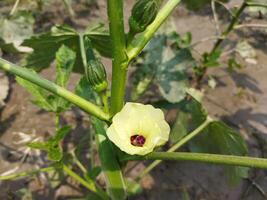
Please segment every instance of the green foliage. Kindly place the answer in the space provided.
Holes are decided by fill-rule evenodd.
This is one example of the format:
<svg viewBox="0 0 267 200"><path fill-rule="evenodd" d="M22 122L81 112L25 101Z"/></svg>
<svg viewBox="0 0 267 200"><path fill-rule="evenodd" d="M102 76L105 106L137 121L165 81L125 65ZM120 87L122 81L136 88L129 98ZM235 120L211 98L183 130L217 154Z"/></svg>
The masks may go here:
<svg viewBox="0 0 267 200"><path fill-rule="evenodd" d="M24 39L29 38L33 33L33 29L34 19L31 13L26 11L19 11L14 14L14 15L7 17L0 16L0 48L4 51L13 53L20 52L28 51L30 49L26 49L23 47L21 45Z"/></svg>
<svg viewBox="0 0 267 200"><path fill-rule="evenodd" d="M49 67L50 63L54 60L56 53L60 47L64 44L71 49L76 52L76 59L74 67L74 71L82 73L84 72L84 68L83 68L81 55L79 43L79 33L71 27L65 26L58 26L58 25L51 28L51 31L27 39L23 42L23 46L31 47L34 50L32 54L28 55L22 63L23 65L34 69L38 71L45 68ZM110 38L108 34L104 29L102 24L98 25L91 28L90 30L89 28L85 31L84 35L89 37L92 43L93 48L99 51L102 55L107 56L111 55L110 47L111 48L110 42L111 44Z"/></svg>
<svg viewBox="0 0 267 200"><path fill-rule="evenodd" d="M62 98L53 94L50 94L40 87L30 82L18 77L16 77L17 82L29 92L31 93L34 98L33 103L39 107L47 111L50 111L58 113L64 111L70 107L70 103ZM56 74L55 83L63 87L66 87L66 85L69 79L75 60L75 53L67 47L63 45L63 46L59 48L58 52L56 54ZM34 73L36 72L31 72Z"/></svg>
<svg viewBox="0 0 267 200"><path fill-rule="evenodd" d="M192 152L196 152L207 153L211 153L243 156L247 154L247 149L245 143L243 139L238 132L233 129L222 122L214 121L209 124L196 138L191 141L189 146ZM193 98L185 100L175 105L178 110L177 117L172 129L170 138L172 143L176 143L188 133L195 129L205 121L207 116L207 112L203 108L201 104ZM226 167L226 171L229 178L229 182L233 184L238 182L240 178L244 177L245 169L238 167Z"/></svg>
<svg viewBox="0 0 267 200"><path fill-rule="evenodd" d="M138 98L142 94L143 94L151 83L157 85L162 96L170 102L174 103L180 101L184 98L186 94L186 90L188 86L187 82L188 82L187 70L194 65L194 60L191 55L190 51L187 49L178 49L173 45L174 49L167 45L169 42L176 43L178 38L172 39L171 37L169 38L165 35L159 35L154 38L151 41L144 51L144 61L137 61L137 69L133 76L133 81L134 87L131 95L134 100Z"/></svg>
<svg viewBox="0 0 267 200"><path fill-rule="evenodd" d="M75 93L79 96L87 100L91 101L95 101L95 97L96 95L94 91L93 91L91 87L89 87L90 85L86 77L87 76L83 76L80 80L75 89Z"/></svg>
<svg viewBox="0 0 267 200"><path fill-rule="evenodd" d="M70 132L71 128L71 126L64 126L58 130L57 131L55 135L56 136L51 137L47 142L32 142L27 144L27 146L31 148L36 149L42 150L47 152L48 156L48 158L52 161L59 161L62 159L63 155L62 149L61 149L60 145L60 141L63 140L66 135Z"/></svg>
<svg viewBox="0 0 267 200"><path fill-rule="evenodd" d="M202 64L204 68L215 67L217 67L219 64L218 59L220 58L221 52L219 49L218 51L216 51L209 53L204 53L202 56Z"/></svg>

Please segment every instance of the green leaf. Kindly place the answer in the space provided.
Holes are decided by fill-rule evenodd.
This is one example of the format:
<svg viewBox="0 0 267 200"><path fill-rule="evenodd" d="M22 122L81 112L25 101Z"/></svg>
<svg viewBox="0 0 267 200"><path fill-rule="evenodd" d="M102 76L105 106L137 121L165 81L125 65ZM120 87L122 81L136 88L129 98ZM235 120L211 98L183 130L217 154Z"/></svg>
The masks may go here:
<svg viewBox="0 0 267 200"><path fill-rule="evenodd" d="M19 77L16 77L16 80L18 84L19 84L29 92L34 98L32 101L34 104L43 109L47 111L54 111L55 109L51 103L49 102L48 98L48 94L45 90L38 86L26 80ZM28 72L35 73L34 71L30 71Z"/></svg>
<svg viewBox="0 0 267 200"><path fill-rule="evenodd" d="M55 58L56 53L58 50L62 45L63 44L67 46L72 48L73 51L78 50L78 34L75 30L70 27L66 26L55 26L53 27L52 27L50 32L45 33L35 36L25 40L22 45L30 47L34 50L33 53L27 56L23 63L26 67L32 68L38 71L44 68L48 68L50 64ZM76 65L78 64L76 61Z"/></svg>
<svg viewBox="0 0 267 200"><path fill-rule="evenodd" d="M26 145L29 147L35 149L43 150L47 151L49 148L49 144L44 142L31 142Z"/></svg>
<svg viewBox="0 0 267 200"><path fill-rule="evenodd" d="M56 143L60 142L63 138L64 139L65 136L70 132L72 127L67 125L62 127L55 133L57 134L53 137L52 141Z"/></svg>
<svg viewBox="0 0 267 200"><path fill-rule="evenodd" d="M176 32L175 31L171 32L168 36L168 39L173 42L171 45L171 47L178 50L181 49L186 48L190 45L192 40L192 36L191 32L187 32L182 36Z"/></svg>
<svg viewBox="0 0 267 200"><path fill-rule="evenodd" d="M81 97L87 100L91 101L95 101L95 93L91 88L89 83L86 77L87 76L83 76L80 80L75 89L75 94L76 94Z"/></svg>
<svg viewBox="0 0 267 200"><path fill-rule="evenodd" d="M86 177L90 177L89 178L90 181L95 180L96 180L97 176L102 172L102 168L100 166L96 166L96 167L91 168L93 169L88 170L88 174L87 172Z"/></svg>
<svg viewBox="0 0 267 200"><path fill-rule="evenodd" d="M48 150L48 156L49 160L54 161L60 161L62 158L63 157L63 153L59 145L53 145L53 146L51 145Z"/></svg>
<svg viewBox="0 0 267 200"><path fill-rule="evenodd" d="M55 83L62 87L65 87L72 71L75 61L76 56L74 52L69 48L64 45L62 45L59 49L56 54L56 78Z"/></svg>
<svg viewBox="0 0 267 200"><path fill-rule="evenodd" d="M131 98L135 100L146 91L149 85L153 83L158 87L161 94L164 98L173 103L181 101L185 97L186 93L187 85L188 78L186 74L187 70L194 65L194 61L189 50L187 49L180 49L182 50L173 49L169 46L167 41L168 37L165 35L158 35L152 39L149 44L145 49L143 55L143 60L137 62L137 69L133 75L133 84L134 86L132 91Z"/></svg>
<svg viewBox="0 0 267 200"><path fill-rule="evenodd" d="M166 37L162 35L157 35L157 36L153 38L144 50L144 53L143 60L141 60L139 64L138 61L136 65L137 68L134 73L132 78L133 80L133 85L134 85L131 92L131 97L134 101L138 99L146 90L152 82L156 75L157 70L157 66L162 62L162 54L166 41Z"/></svg>
<svg viewBox="0 0 267 200"><path fill-rule="evenodd" d="M232 155L237 155L242 156L247 154L247 149L245 143L243 139L238 132L228 126L222 122L214 121L209 124L206 128L189 143L190 150L194 152L211 153L223 154ZM181 102L177 104L171 104L169 105L161 103L156 105L164 106L166 108L171 108L176 107L178 111L176 121L172 128L171 135L171 142L177 142L188 133L189 133L195 129L205 121L207 117L207 113L204 109L200 103L193 98L189 99L187 98ZM229 182L232 184L238 183L242 177L245 177L247 172L246 168L236 167L226 167L226 172Z"/></svg>
<svg viewBox="0 0 267 200"><path fill-rule="evenodd" d="M190 147L192 151L199 152L208 153L212 153L243 156L247 154L247 148L245 143L243 139L238 132L228 126L222 122L217 121L213 122L200 134L191 142ZM245 168L235 167L227 167L226 170L230 184L235 184L239 182L240 178L244 177L244 172L246 172Z"/></svg>
<svg viewBox="0 0 267 200"><path fill-rule="evenodd" d="M16 14L6 18L2 17L0 17L0 48L7 52L28 52L30 48L25 48L21 46L22 43L24 39L29 38L33 33L33 29L34 19L31 13L26 11L17 11Z"/></svg>
<svg viewBox="0 0 267 200"><path fill-rule="evenodd" d="M52 27L50 31L46 33L31 37L31 38L24 41L23 45L33 48L34 52L26 57L22 64L27 67L36 69L38 71L45 68L49 67L50 63L54 60L56 53L60 47L64 44L75 52L77 53L75 62L74 67L74 72L84 73L84 67L83 69L81 54L79 45L79 33L72 28L65 25L63 26L57 26ZM90 29L87 29L84 35L90 37L93 47L99 51L103 56L107 56L111 55L111 45L109 34L104 30L103 25L99 25Z"/></svg>
<svg viewBox="0 0 267 200"><path fill-rule="evenodd" d="M92 27L87 28L87 29L85 32L85 36L88 36L90 39L92 43L93 48L94 48L103 56L111 58L112 56L112 41L108 31L105 29L104 24L100 23Z"/></svg>
<svg viewBox="0 0 267 200"><path fill-rule="evenodd" d="M62 87L66 87L68 81L74 65L76 56L74 52L69 48L64 45L62 45L56 54L56 76L55 83ZM55 106L52 106L56 108L56 112L62 112L68 109L71 105L71 103L60 97L58 96L52 95L51 94L49 103Z"/></svg>
<svg viewBox="0 0 267 200"><path fill-rule="evenodd" d="M210 53L212 54L208 53L204 53L202 56L202 62L203 66L207 68L212 67L217 67L219 64L218 59L220 58L221 52L222 51L218 50L217 51Z"/></svg>
<svg viewBox="0 0 267 200"><path fill-rule="evenodd" d="M157 84L162 95L162 96L170 102L175 103L181 101L186 96L187 84L188 79L187 78L186 72L189 68L193 66L194 62L194 61L190 52L188 49L184 49L177 52L177 53L170 57L170 55L165 53L162 64L161 63L158 67L157 74L156 80L157 78Z"/></svg>

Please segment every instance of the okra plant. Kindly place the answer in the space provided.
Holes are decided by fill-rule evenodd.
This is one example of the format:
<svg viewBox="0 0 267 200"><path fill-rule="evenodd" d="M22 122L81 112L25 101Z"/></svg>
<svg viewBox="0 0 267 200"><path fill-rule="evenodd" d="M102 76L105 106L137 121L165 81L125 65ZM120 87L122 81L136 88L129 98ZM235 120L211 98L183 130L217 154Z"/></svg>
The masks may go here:
<svg viewBox="0 0 267 200"><path fill-rule="evenodd" d="M267 169L267 159L248 157L246 144L240 134L222 122L212 118L202 106L200 102L201 98L197 89L190 87L188 81L188 68L193 69L198 83L203 77L207 69L217 64L217 60L220 55L222 43L238 22L239 17L244 10L251 6L267 6L257 4L247 0L234 12L230 24L218 39L210 52L203 54L200 62L195 61L190 51L190 35L182 37L175 33L167 35L157 34L158 30L179 4L181 0L137 0L133 6L129 21L129 32L124 28L123 0L107 0L107 9L109 24L108 30L101 24L88 28L81 33L66 25L52 27L51 31L24 40L22 45L32 48L33 52L27 55L21 62L23 68L0 57L0 69L15 75L18 83L31 93L33 97L32 102L43 110L54 113L56 129L55 134L45 141L28 141L27 146L33 149L41 150L47 153L49 164L40 169L4 176L0 176L0 180L14 179L50 171L61 171L74 179L91 192L87 198L103 199L124 200L138 188L138 182L147 174L165 160L204 162L208 163L225 165L230 176L239 179L251 167ZM89 119L93 130L92 145L96 142L98 155L101 162L101 170L95 174L93 165L88 169L78 160L74 148L74 153L63 151L62 142L66 135L71 133L71 126L61 124L59 117L72 106L76 106L85 112ZM135 161L140 162L146 160L152 161L132 182L125 178L124 169L129 161ZM56 65L54 82L43 78L36 73L49 66L54 59ZM157 88L159 99L140 104L142 96L153 83ZM105 67L101 61L101 56L112 59L112 81L108 82ZM81 73L81 78L74 91L67 90L71 73ZM131 66L135 66L135 72L130 76L131 86L130 96L126 94L127 72ZM175 110L177 114L175 122L169 125L164 115L169 110ZM105 175L105 186L101 187L96 180L96 176L101 172ZM187 144L191 152L176 151ZM163 151L162 145L168 146L168 150ZM79 167L80 171L73 170L75 165Z"/></svg>

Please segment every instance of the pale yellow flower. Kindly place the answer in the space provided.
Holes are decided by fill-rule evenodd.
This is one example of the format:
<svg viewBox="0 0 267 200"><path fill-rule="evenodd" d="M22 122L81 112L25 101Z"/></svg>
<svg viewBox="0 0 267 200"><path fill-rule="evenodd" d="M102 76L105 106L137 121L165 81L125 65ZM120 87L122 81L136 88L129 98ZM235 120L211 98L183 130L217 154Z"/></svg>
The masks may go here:
<svg viewBox="0 0 267 200"><path fill-rule="evenodd" d="M123 151L129 154L134 155L144 155L152 152L155 147L162 145L168 141L169 137L170 128L166 121L165 121L163 112L159 109L157 109L150 105L145 105L138 103L130 103L126 103L122 110L113 117L111 126L107 130L107 135L110 140Z"/></svg>

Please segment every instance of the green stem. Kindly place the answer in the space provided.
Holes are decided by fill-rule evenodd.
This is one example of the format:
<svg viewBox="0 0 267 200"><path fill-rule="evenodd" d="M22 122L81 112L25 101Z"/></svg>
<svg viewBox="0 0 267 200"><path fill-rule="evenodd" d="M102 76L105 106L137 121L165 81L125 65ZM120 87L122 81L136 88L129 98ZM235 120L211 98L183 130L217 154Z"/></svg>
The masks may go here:
<svg viewBox="0 0 267 200"><path fill-rule="evenodd" d="M222 34L220 38L217 41L213 47L213 48L210 53L211 54L212 54L218 49L221 44L232 30L234 29L234 27L236 24L240 16L248 5L246 1L244 1L237 11L235 15L233 17L230 23L226 29Z"/></svg>
<svg viewBox="0 0 267 200"><path fill-rule="evenodd" d="M124 102L125 88L126 76L127 72L128 60L126 53L126 41L124 29L123 14L123 0L108 0L108 7L109 25L110 33L112 41L112 54L113 52L112 59L112 74L111 97L111 114L113 115L120 111L123 106Z"/></svg>
<svg viewBox="0 0 267 200"><path fill-rule="evenodd" d="M16 11L19 4L20 0L16 0L16 1L11 11L10 12L9 16L15 15L14 14Z"/></svg>
<svg viewBox="0 0 267 200"><path fill-rule="evenodd" d="M182 0L169 0L165 5L159 12L153 23L150 24L144 32L137 37L136 42L128 47L127 52L128 56L130 61L136 57L142 50L145 46L150 40L153 36L156 31L158 30L161 25L167 18L175 8L180 2Z"/></svg>
<svg viewBox="0 0 267 200"><path fill-rule="evenodd" d="M179 160L188 161L192 161L208 163L216 164L231 165L238 166L251 167L258 168L267 169L267 159L251 157L244 156L222 155L216 154L200 153L178 152L154 152L152 153L147 155L142 157L143 156L136 156L132 157L130 156L125 158L124 161L135 160L170 160L181 161Z"/></svg>
<svg viewBox="0 0 267 200"><path fill-rule="evenodd" d="M110 118L109 114L106 113L100 108L94 104L78 96L62 87L59 86L39 76L24 68L20 67L17 66L1 58L0 59L0 69L2 69L6 71L16 75L43 88L65 99L77 106L79 107L86 112L108 122Z"/></svg>
<svg viewBox="0 0 267 200"><path fill-rule="evenodd" d="M84 38L83 39L84 35L80 33L79 36L79 46L81 54L82 62L85 74L86 74L86 77L88 77L87 62L86 51L85 53Z"/></svg>
<svg viewBox="0 0 267 200"><path fill-rule="evenodd" d="M55 167L45 167L47 168L43 168L29 171L17 173L12 174L3 176L0 176L0 181L14 179L23 178L21 177L31 176L35 175L39 173L52 171L55 170Z"/></svg>
<svg viewBox="0 0 267 200"><path fill-rule="evenodd" d="M252 7L260 7L267 8L267 4L256 3L252 3L248 2L247 3L246 2L247 6Z"/></svg>
<svg viewBox="0 0 267 200"><path fill-rule="evenodd" d="M91 191L95 193L100 197L105 200L108 200L109 198L106 193L99 188L97 188L93 181L87 182L89 181L87 181L82 178L68 167L65 165L63 165L63 171L68 175L78 182L86 188Z"/></svg>
<svg viewBox="0 0 267 200"><path fill-rule="evenodd" d="M95 118L92 118L92 124L95 130L95 135L97 143L99 156L101 162L101 166L103 171L106 178L107 189L112 200L125 200L126 198L126 188L121 170L114 150L111 143L108 139L105 132L104 123L99 120Z"/></svg>
<svg viewBox="0 0 267 200"><path fill-rule="evenodd" d="M87 173L87 171L84 165L80 162L75 153L74 150L70 152L73 158L74 163L78 166L81 171L85 174Z"/></svg>
<svg viewBox="0 0 267 200"><path fill-rule="evenodd" d="M101 91L101 95L100 93L102 101L104 109L104 112L108 113L109 112L109 108L108 101L107 91L106 90L102 92Z"/></svg>
<svg viewBox="0 0 267 200"><path fill-rule="evenodd" d="M190 133L183 138L170 148L167 152L173 152L177 150L179 148L185 144L198 134L212 122L212 119L208 116L207 118L200 126ZM162 162L161 160L157 160L155 161L154 161L147 167L137 176L135 180L138 181L139 181L147 174L158 165Z"/></svg>

